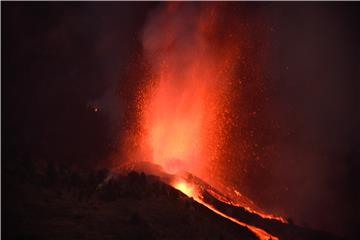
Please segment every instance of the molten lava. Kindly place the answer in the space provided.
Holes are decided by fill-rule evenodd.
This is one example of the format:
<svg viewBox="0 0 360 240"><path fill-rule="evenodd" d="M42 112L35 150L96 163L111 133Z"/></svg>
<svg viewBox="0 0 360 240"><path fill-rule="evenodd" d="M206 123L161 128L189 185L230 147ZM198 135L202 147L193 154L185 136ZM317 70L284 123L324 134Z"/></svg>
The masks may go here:
<svg viewBox="0 0 360 240"><path fill-rule="evenodd" d="M144 56L144 60L148 65L148 77L139 95L138 103L139 135L135 141L140 151L135 155L142 161L149 161L160 166L169 174L180 175L185 172L203 179L211 185L219 187L219 175L227 175L223 172L218 174L224 161L221 160L228 133L233 120L228 117L231 111L230 104L232 100L232 86L237 80L235 76L237 65L242 53L241 44L241 31L237 26L237 22L222 9L222 5L215 4L207 5L196 5L176 3L168 3L152 13L144 30L142 38ZM221 212L201 199L201 195L195 187L183 181L178 181L171 184L176 188L214 212L234 222L247 227L255 233L262 239L278 239L262 230L239 221ZM240 205L254 213L251 201L238 201L236 196L229 199L221 196L229 196L224 189L220 189L219 200L233 205ZM263 217L274 218L274 216L256 212ZM236 189L232 194L240 195ZM226 22L224 29L224 18Z"/></svg>
<svg viewBox="0 0 360 240"><path fill-rule="evenodd" d="M194 197L196 196L193 191L193 187L182 181L181 181L174 183L174 188L175 188L182 192L189 197Z"/></svg>
<svg viewBox="0 0 360 240"><path fill-rule="evenodd" d="M248 228L250 230L261 240L267 240L271 239L274 240L278 240L278 238L257 227L247 224L236 219L220 211L210 204L203 201L203 198L200 192L195 189L196 187L182 180L178 180L173 183L173 187L177 189L182 192L189 197L191 197L196 201L215 213L235 223Z"/></svg>
<svg viewBox="0 0 360 240"><path fill-rule="evenodd" d="M186 5L169 4L167 7L160 9L155 18L150 21L144 31L143 40L145 55L151 67L151 77L143 93L140 109L140 119L143 131L141 145L147 153L147 159L162 166L167 172L174 173L184 171L190 172L203 178L209 179L209 173L216 168L223 143L226 124L222 116L223 112L227 110L227 105L229 98L228 89L230 85L237 55L240 54L233 37L228 36L224 38L223 44L228 47L219 48L214 45L211 40L218 36L213 32L219 16L216 7L193 7ZM183 14L188 14L188 18L182 18Z"/></svg>

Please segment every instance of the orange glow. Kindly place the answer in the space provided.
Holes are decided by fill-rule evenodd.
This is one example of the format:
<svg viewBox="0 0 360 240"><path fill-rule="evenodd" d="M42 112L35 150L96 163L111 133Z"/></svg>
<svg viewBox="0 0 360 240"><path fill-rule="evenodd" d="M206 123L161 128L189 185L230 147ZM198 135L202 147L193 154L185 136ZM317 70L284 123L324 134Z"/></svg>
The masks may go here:
<svg viewBox="0 0 360 240"><path fill-rule="evenodd" d="M277 240L280 239L268 233L261 229L251 225L247 224L236 219L222 212L221 212L209 204L205 203L202 201L197 201L215 213L218 214L223 217L228 219L233 222L245 227L249 228L260 240L267 240L271 239L273 240Z"/></svg>
<svg viewBox="0 0 360 240"><path fill-rule="evenodd" d="M180 180L173 182L173 187L177 189L182 192L189 197L191 197L196 201L206 207L210 210L219 215L239 225L246 227L251 231L261 240L267 240L271 239L274 240L278 240L278 238L257 227L247 224L236 219L218 210L210 204L206 203L202 200L202 196L196 191L195 192L195 187L188 183L184 181Z"/></svg>
<svg viewBox="0 0 360 240"><path fill-rule="evenodd" d="M231 126L239 123L229 117L231 110L231 102L235 93L232 88L239 80L235 78L235 71L239 72L239 61L242 55L242 31L238 26L238 22L226 15L219 4L203 5L198 8L188 8L189 5L177 3L168 3L165 7L158 9L146 25L143 35L144 60L148 65L148 74L139 93L137 105L139 126L130 142L134 144L137 151L131 152L133 161L149 161L160 166L168 173L178 175L187 172L204 180L211 185L220 189L220 193L231 198L225 199L220 196L215 196L219 200L232 205L245 207L249 211L266 218L276 219L285 222L282 218L259 212L252 202L244 199L238 191L228 193L220 179L227 175L222 165L225 161L222 157ZM262 239L278 239L262 230L238 221L203 202L194 186L183 181L176 181L172 185L179 190L216 213L251 230ZM220 23L226 16L227 22L225 30Z"/></svg>
<svg viewBox="0 0 360 240"><path fill-rule="evenodd" d="M251 225L247 224L236 219L220 211L208 204L207 204L200 200L198 202L205 206L212 211L221 216L230 220L231 221L236 223L242 226L246 227L250 230L261 240L266 240L273 239L271 240L276 240L280 239L268 233L261 229Z"/></svg>
<svg viewBox="0 0 360 240"><path fill-rule="evenodd" d="M175 188L182 192L189 197L191 197L195 198L196 196L195 194L194 196L194 191L193 187L186 183L186 182L181 181L174 183L174 188Z"/></svg>
<svg viewBox="0 0 360 240"><path fill-rule="evenodd" d="M214 6L201 8L198 13L189 20L173 17L175 11L188 11L182 6L170 4L168 8L163 8L158 17L161 21L161 25L157 26L156 34L152 35L154 26L150 25L144 35L144 48L151 66L151 77L148 81L140 101L140 121L142 129L141 144L146 159L160 165L169 173L174 173L186 171L209 180L209 172L216 168L221 149L223 145L225 128L226 123L222 116L228 108L229 98L229 87L232 81L236 58L241 53L233 37L224 37L223 42L224 47L216 47L211 43L218 37L213 30L217 25L218 11ZM187 32L186 38L182 35ZM179 24L180 19L184 24Z"/></svg>

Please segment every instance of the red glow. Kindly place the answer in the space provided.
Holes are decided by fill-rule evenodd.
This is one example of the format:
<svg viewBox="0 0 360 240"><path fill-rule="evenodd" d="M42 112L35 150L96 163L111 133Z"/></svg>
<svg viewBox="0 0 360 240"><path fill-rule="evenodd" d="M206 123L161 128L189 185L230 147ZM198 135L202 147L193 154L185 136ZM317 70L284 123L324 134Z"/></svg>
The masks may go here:
<svg viewBox="0 0 360 240"><path fill-rule="evenodd" d="M226 123L222 116L227 109L230 95L228 90L233 78L233 72L237 57L240 53L240 49L235 45L234 35L223 38L223 48L215 47L212 43L214 37L214 30L218 16L217 7L203 7L198 14L182 24L178 24L178 19L170 18L179 6L170 4L168 8L164 8L159 17L159 19L170 19L161 23L159 32L164 36L159 36L154 40L152 35L147 36L145 31L144 43L145 47L151 54L151 65L152 77L149 81L140 106L141 112L140 118L143 131L141 146L147 146L148 159L155 163L160 165L167 171L171 173L182 171L190 172L205 179L209 179L208 173L216 166L223 143L225 127ZM177 43L185 30L189 34L183 39L184 43Z"/></svg>
<svg viewBox="0 0 360 240"><path fill-rule="evenodd" d="M175 188L182 192L189 197L191 197L195 198L196 196L195 191L194 193L194 188L185 182L183 181L177 181L179 182L175 182L174 185Z"/></svg>
<svg viewBox="0 0 360 240"><path fill-rule="evenodd" d="M156 12L146 26L143 35L144 59L149 65L148 76L138 98L138 116L139 124L136 136L130 141L135 142L137 152L132 153L132 159L143 161L149 161L160 166L168 173L179 175L183 172L187 172L204 180L213 186L218 188L222 195L216 196L219 200L229 204L241 206L266 218L273 218L283 221L281 218L260 212L251 201L242 196L236 189L230 190L219 179L227 174L221 166L225 163L222 157L228 133L235 120L229 117L232 110L230 105L235 93L231 87L238 81L235 76L235 71L239 72L238 63L242 53L242 32L235 20L228 16L225 30L220 23L225 15L220 6L213 4L209 6L203 5L199 8L189 8L185 5L174 3L170 3ZM239 222L201 201L195 188L184 182L174 182L173 186L218 214L253 230L261 239L276 238L254 227ZM221 196L230 196L226 200Z"/></svg>
<svg viewBox="0 0 360 240"><path fill-rule="evenodd" d="M196 201L209 209L215 213L235 223L248 228L251 231L261 240L267 240L269 239L278 240L278 238L257 227L247 224L236 219L218 210L210 204L206 203L202 200L202 198L201 194L199 194L194 186L184 181L180 180L173 182L173 186L177 189L182 192L189 197L191 197Z"/></svg>

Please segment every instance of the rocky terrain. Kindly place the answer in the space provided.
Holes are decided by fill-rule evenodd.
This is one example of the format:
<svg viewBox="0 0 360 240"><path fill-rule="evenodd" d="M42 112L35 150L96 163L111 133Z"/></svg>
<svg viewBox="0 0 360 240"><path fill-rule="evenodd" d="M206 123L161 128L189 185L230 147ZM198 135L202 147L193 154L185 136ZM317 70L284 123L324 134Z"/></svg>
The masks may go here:
<svg viewBox="0 0 360 240"><path fill-rule="evenodd" d="M3 239L244 239L257 239L254 233L247 228L230 221L216 214L172 187L162 182L159 177L133 171L125 175L114 174L105 169L84 171L72 170L63 166L56 166L50 162L40 172L33 165L23 165L19 168L7 168L3 177L4 194L3 211L5 218L3 222ZM245 212L240 208L230 206L220 202L208 195L206 200L226 212L231 212L234 217L257 226L283 239L339 239L329 234L305 229L289 224L282 224L276 221L266 220Z"/></svg>

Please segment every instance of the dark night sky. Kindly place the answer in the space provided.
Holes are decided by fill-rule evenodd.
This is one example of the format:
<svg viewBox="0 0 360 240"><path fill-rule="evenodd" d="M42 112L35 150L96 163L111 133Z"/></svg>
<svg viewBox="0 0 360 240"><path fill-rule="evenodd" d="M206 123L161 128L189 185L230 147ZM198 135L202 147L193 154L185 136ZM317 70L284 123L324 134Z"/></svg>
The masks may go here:
<svg viewBox="0 0 360 240"><path fill-rule="evenodd" d="M293 212L294 219L301 219L313 226L318 226L326 229L344 233L354 230L359 220L358 216L359 208L356 204L359 199L357 172L359 168L359 110L360 49L358 45L360 41L360 35L357 29L360 19L357 13L359 9L359 4L333 4L309 3L296 6L290 4L281 6L274 4L269 8L269 17L274 27L270 39L271 48L266 66L266 71L275 89L270 109L276 111L276 117L283 128L284 134L278 140L277 145L280 150L277 160L271 161L271 167L276 176L274 180L278 186L285 186L285 191L280 193L281 198L279 206L286 208L289 212ZM289 196L284 198L284 192Z"/></svg>
<svg viewBox="0 0 360 240"><path fill-rule="evenodd" d="M113 126L115 116L111 118L103 111L95 113L92 109L98 102L102 103L107 101L108 108L118 108L112 113L121 114L122 109L115 93L118 89L116 83L120 80L120 88L125 89L129 88L129 83L122 79L126 70L126 66L137 44L135 40L146 16L145 12L152 4L147 3L139 4L119 4L53 3L49 4L39 3L26 4L18 3L3 4L3 74L4 121L5 133L10 147L19 147L25 151L30 151L38 154L55 156L63 161L94 163L98 162L106 152L106 147L111 141L110 132ZM126 101L121 103L126 106Z"/></svg>
<svg viewBox="0 0 360 240"><path fill-rule="evenodd" d="M246 193L266 208L284 212L300 224L306 223L311 226L350 236L355 236L359 210L356 204L359 199L358 191L359 147L359 110L360 48L359 15L360 5L356 3L341 4L337 3L258 3L243 5L245 9L252 4L252 11L262 15L267 27L268 35L263 71L264 77L271 89L271 101L263 106L262 115L270 120L276 120L282 128L271 140L279 151L266 164L266 170L252 171L241 181ZM2 102L3 164L21 156L47 158L87 166L96 166L103 163L116 144L118 133L127 127L131 118L127 115L134 96L137 76L128 77L129 66L135 66L134 60L141 52L140 33L146 21L148 12L157 7L157 3L2 3ZM269 179L253 180L265 171L271 172ZM100 112L94 112L93 107L100 107Z"/></svg>

